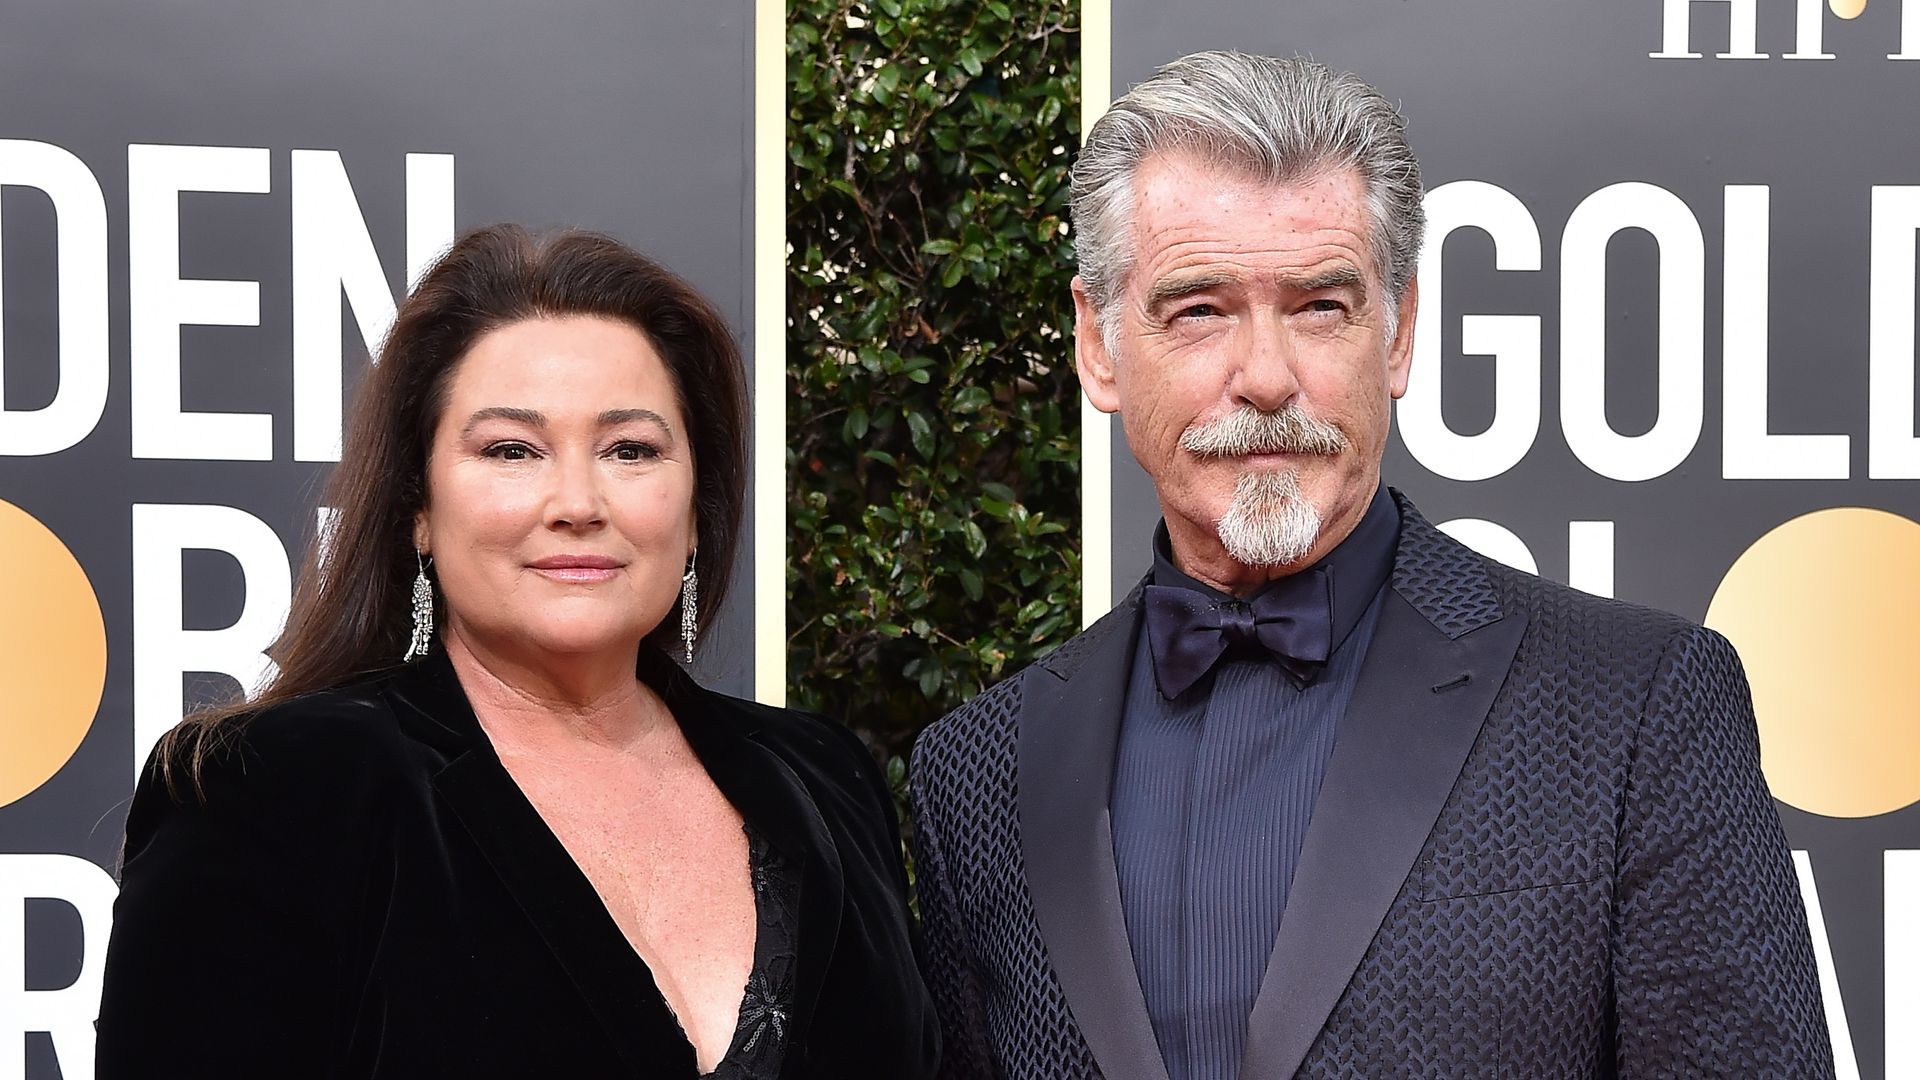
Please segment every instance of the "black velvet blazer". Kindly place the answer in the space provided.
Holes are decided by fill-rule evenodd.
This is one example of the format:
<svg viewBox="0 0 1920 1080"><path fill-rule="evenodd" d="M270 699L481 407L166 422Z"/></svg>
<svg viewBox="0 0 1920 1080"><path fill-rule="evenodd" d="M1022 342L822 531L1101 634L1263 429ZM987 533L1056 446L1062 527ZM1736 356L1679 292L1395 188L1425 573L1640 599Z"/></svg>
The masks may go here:
<svg viewBox="0 0 1920 1080"><path fill-rule="evenodd" d="M498 760L443 653L356 687L305 697L250 719L237 746L208 759L203 801L172 798L149 761L132 804L98 1028L98 1078L379 1077L695 1077L695 1056L642 959L630 947L585 877ZM849 732L820 718L709 693L651 649L644 649L640 676L662 694L715 783L753 828L800 869L796 973L783 1078L927 1078L937 1066L938 1025L916 967L891 801L870 756Z"/></svg>

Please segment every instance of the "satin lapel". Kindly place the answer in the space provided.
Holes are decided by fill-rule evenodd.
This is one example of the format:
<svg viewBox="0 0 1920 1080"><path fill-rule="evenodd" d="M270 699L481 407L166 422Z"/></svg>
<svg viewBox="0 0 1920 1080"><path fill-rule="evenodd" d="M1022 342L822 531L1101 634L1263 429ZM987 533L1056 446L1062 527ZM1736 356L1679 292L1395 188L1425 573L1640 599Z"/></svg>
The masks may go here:
<svg viewBox="0 0 1920 1080"><path fill-rule="evenodd" d="M649 969L627 942L589 882L489 748L475 746L434 776L434 789L456 815L558 961L634 1075L653 1075L659 1070L691 1076L697 1068L693 1049L664 1003Z"/></svg>
<svg viewBox="0 0 1920 1080"><path fill-rule="evenodd" d="M1276 942L1253 1010L1241 1076L1278 1078L1293 1076L1347 985L1414 864L1461 769L1516 653L1525 625L1525 617L1508 613L1454 639L1422 614L1396 589L1388 591L1347 715L1343 719L1303 847ZM1432 527L1408 521L1409 531Z"/></svg>
<svg viewBox="0 0 1920 1080"><path fill-rule="evenodd" d="M1038 665L1026 672L1016 754L1019 819L1026 876L1040 932L1078 1028L1108 1080L1167 1080L1134 965L1120 901L1109 808L1115 750L1138 624L1137 593L1085 633L1072 661Z"/></svg>

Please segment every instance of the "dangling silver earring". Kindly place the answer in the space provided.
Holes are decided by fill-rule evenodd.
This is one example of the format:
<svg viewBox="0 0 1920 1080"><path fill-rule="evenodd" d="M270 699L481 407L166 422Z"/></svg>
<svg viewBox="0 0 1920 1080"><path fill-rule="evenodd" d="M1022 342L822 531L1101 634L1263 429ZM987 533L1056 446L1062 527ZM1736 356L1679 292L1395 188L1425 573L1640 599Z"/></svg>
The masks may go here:
<svg viewBox="0 0 1920 1080"><path fill-rule="evenodd" d="M689 557L688 565L681 582L681 611L680 628L686 663L692 663L693 647L698 631L696 610L697 606L697 573L695 567L697 551Z"/></svg>
<svg viewBox="0 0 1920 1080"><path fill-rule="evenodd" d="M431 559L423 561L416 551L416 561L419 568L412 585L412 633L409 645L402 662L410 662L419 657L424 657L430 649L434 626L432 586L424 572Z"/></svg>

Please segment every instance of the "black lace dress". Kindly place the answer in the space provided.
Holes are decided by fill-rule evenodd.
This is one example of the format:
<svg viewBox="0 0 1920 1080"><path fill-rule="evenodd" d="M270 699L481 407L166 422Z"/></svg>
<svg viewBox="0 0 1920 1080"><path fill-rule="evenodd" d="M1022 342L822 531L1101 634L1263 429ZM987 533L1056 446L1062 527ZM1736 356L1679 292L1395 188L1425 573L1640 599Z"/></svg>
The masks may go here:
<svg viewBox="0 0 1920 1080"><path fill-rule="evenodd" d="M746 827L757 919L754 955L732 1043L715 1070L704 1075L712 1080L776 1080L785 1057L794 984L796 926L800 881L795 867L751 827Z"/></svg>

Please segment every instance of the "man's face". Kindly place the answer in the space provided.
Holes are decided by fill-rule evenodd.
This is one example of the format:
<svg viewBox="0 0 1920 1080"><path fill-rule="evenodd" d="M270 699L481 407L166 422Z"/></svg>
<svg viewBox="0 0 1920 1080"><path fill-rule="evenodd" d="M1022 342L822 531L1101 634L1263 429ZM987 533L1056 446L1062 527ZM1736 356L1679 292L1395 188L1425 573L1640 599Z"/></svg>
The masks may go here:
<svg viewBox="0 0 1920 1080"><path fill-rule="evenodd" d="M1357 524L1377 486L1379 465L1390 423L1390 401L1405 392L1416 300L1409 287L1393 338L1384 286L1375 273L1363 179L1350 168L1291 185L1276 185L1178 153L1149 159L1136 172L1132 267L1117 299L1113 354L1106 348L1082 282L1075 280L1077 359L1083 387L1097 408L1120 413L1130 448L1154 481L1176 557L1186 571L1217 585L1242 589L1317 560ZM1237 534L1271 524L1287 516L1306 539L1275 547L1231 543Z"/></svg>

